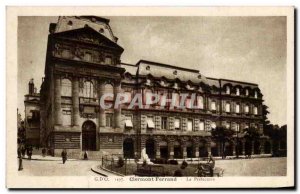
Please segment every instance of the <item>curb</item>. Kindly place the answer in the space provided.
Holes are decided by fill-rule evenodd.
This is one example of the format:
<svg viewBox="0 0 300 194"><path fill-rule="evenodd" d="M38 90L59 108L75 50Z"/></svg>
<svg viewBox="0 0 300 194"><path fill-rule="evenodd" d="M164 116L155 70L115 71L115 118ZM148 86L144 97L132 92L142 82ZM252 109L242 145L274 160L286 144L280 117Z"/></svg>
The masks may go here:
<svg viewBox="0 0 300 194"><path fill-rule="evenodd" d="M26 157L27 158L23 158L21 159L28 160L43 161L62 161L62 159L46 159L32 158L30 159ZM76 159L69 159L66 161L79 161Z"/></svg>
<svg viewBox="0 0 300 194"><path fill-rule="evenodd" d="M103 170L116 175L118 176L125 177L125 175L118 173L114 171L112 171L108 169L104 168L106 167L99 166L99 168L101 168Z"/></svg>
<svg viewBox="0 0 300 194"><path fill-rule="evenodd" d="M108 177L108 175L101 173L96 170L93 169L96 167L92 167L91 170L93 172L102 176L107 177ZM96 168L97 170L97 165Z"/></svg>
<svg viewBox="0 0 300 194"><path fill-rule="evenodd" d="M97 169L100 169L107 172L116 175L114 176L119 176L124 177L125 175L112 171L105 168L100 165L96 165L98 166L93 166L91 169L92 171L103 176L107 176L105 177L109 176L98 171L100 170Z"/></svg>

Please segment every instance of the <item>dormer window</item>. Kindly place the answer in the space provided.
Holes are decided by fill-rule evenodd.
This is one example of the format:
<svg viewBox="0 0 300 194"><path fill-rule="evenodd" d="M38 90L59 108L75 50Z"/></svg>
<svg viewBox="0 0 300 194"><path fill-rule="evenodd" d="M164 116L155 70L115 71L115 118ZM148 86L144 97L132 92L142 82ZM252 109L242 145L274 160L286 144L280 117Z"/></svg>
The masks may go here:
<svg viewBox="0 0 300 194"><path fill-rule="evenodd" d="M150 70L150 66L148 66L147 65L146 70Z"/></svg>
<svg viewBox="0 0 300 194"><path fill-rule="evenodd" d="M245 95L248 96L249 94L249 90L247 88L245 91Z"/></svg>
<svg viewBox="0 0 300 194"><path fill-rule="evenodd" d="M73 22L72 21L68 21L68 25L71 26L73 25Z"/></svg>
<svg viewBox="0 0 300 194"><path fill-rule="evenodd" d="M146 85L150 85L151 84L151 80L150 79L146 79Z"/></svg>
<svg viewBox="0 0 300 194"><path fill-rule="evenodd" d="M172 73L175 75L177 75L177 70L176 70Z"/></svg>
<svg viewBox="0 0 300 194"><path fill-rule="evenodd" d="M110 65L112 64L112 58L110 56L106 56L108 57L105 57L105 64Z"/></svg>
<svg viewBox="0 0 300 194"><path fill-rule="evenodd" d="M240 94L240 89L238 88L236 88L236 95L239 96Z"/></svg>
<svg viewBox="0 0 300 194"><path fill-rule="evenodd" d="M258 96L258 95L257 91L255 91L254 96L256 99Z"/></svg>
<svg viewBox="0 0 300 194"><path fill-rule="evenodd" d="M100 33L104 33L104 29L102 28L100 28L99 31Z"/></svg>
<svg viewBox="0 0 300 194"><path fill-rule="evenodd" d="M92 59L92 54L87 52L86 54L85 52L84 59L86 61L91 61Z"/></svg>
<svg viewBox="0 0 300 194"><path fill-rule="evenodd" d="M174 88L177 89L178 87L178 83L174 83Z"/></svg>
<svg viewBox="0 0 300 194"><path fill-rule="evenodd" d="M230 94L230 87L228 86L226 86L226 94Z"/></svg>

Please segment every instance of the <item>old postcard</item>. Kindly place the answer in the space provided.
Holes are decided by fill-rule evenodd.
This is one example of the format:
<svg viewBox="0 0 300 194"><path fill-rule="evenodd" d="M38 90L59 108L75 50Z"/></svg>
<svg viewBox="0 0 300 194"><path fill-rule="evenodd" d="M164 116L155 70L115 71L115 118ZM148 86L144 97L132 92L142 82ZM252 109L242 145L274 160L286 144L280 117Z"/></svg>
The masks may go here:
<svg viewBox="0 0 300 194"><path fill-rule="evenodd" d="M294 187L294 7L289 7L89 7L7 7L7 167L7 188L224 188L272 188Z"/></svg>

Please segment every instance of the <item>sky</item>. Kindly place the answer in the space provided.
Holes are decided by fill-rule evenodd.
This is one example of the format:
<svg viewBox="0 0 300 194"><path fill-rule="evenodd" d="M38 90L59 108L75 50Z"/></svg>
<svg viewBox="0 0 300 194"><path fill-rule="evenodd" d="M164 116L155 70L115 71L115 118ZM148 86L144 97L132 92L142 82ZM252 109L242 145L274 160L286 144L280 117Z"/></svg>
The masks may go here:
<svg viewBox="0 0 300 194"><path fill-rule="evenodd" d="M272 124L286 125L287 98L286 75L286 17L186 17L108 17L114 35L119 38L118 44L125 49L120 61L127 63L135 64L141 59L148 60L183 67L198 69L203 76L257 83L263 94L264 103L269 107L270 113L268 117ZM50 22L57 22L58 17L27 17L18 18L18 107L24 119L24 95L28 93L28 82L33 77L36 86L39 91L44 73L48 31Z"/></svg>

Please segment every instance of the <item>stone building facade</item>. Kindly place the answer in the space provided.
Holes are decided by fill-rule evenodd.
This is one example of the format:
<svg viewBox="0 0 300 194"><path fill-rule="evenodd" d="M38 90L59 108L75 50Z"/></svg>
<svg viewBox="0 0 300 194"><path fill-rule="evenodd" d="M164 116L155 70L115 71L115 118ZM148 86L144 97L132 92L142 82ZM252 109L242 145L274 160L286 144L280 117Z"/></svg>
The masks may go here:
<svg viewBox="0 0 300 194"><path fill-rule="evenodd" d="M40 144L40 95L34 85L34 81L35 80L31 79L28 84L28 94L25 95L24 106L25 104L25 117L24 121L25 129L25 140L26 144L30 145L37 146Z"/></svg>
<svg viewBox="0 0 300 194"><path fill-rule="evenodd" d="M218 79L206 77L197 70L173 66L149 61L141 60L135 65L121 63L120 57L124 50L117 42L118 38L114 36L108 19L90 16L69 17L59 17L57 24L50 24L48 40L45 74L40 93L40 141L43 146L53 149L55 155L59 155L62 149L66 148L72 157L82 157L82 153L87 150L90 155L99 156L110 154L122 154L126 157L132 158L139 154L144 147L151 158L171 158L204 157L211 153L215 156L220 155L220 145L211 136L211 129L220 126L234 129L242 137L238 140L226 143L227 155L235 155L236 149L243 155L245 151L245 144L250 143L254 154L271 153L271 143L266 136L253 142L247 142L242 136L244 128L253 127L263 133L263 125L262 108L263 96L257 84L241 82L232 80ZM196 93L196 101L197 109L189 109L191 100L188 95L186 102L187 106L184 110L172 109L168 106L161 109L158 103L151 104L149 108L128 108L129 101L118 108L103 109L100 105L100 98L107 93L114 93L113 97L106 98L104 103L113 103L116 99L116 94L121 93L132 99L136 94L140 94L145 99L149 92L167 96L184 93ZM142 100L144 105L147 100Z"/></svg>

